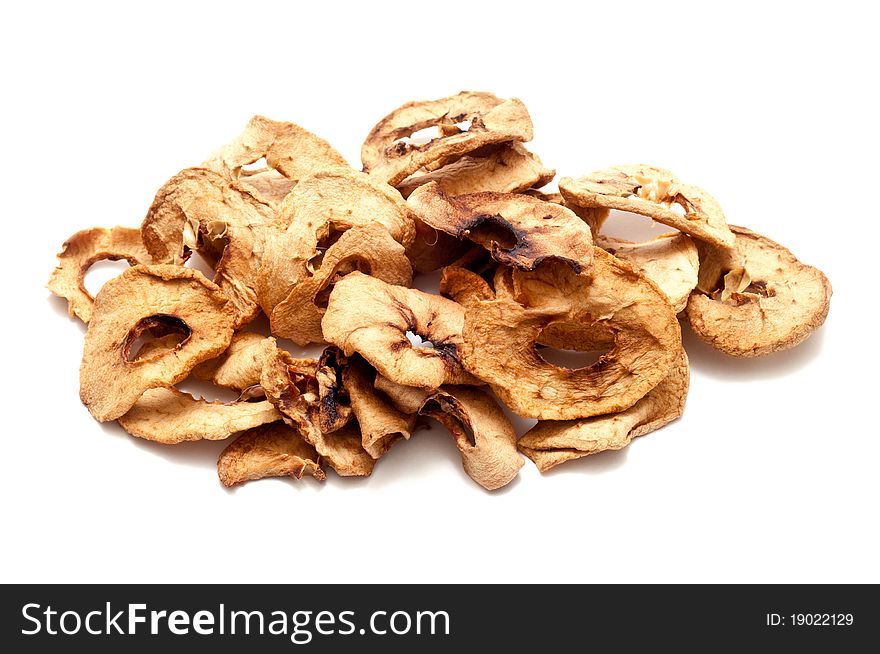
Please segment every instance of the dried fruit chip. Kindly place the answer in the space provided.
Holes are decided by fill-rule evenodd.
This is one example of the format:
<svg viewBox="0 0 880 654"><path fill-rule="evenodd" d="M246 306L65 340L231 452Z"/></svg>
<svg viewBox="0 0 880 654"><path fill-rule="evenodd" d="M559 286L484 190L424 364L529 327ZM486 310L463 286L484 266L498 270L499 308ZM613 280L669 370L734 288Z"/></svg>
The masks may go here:
<svg viewBox="0 0 880 654"><path fill-rule="evenodd" d="M533 135L531 119L524 105L518 99L502 100L488 93L461 92L457 95L433 101L410 102L393 111L373 128L362 147L361 156L365 171L394 186L421 168L447 164L459 157L486 146L511 141L530 141ZM410 137L420 130L434 126L438 128L438 136L423 144L415 143Z"/></svg>
<svg viewBox="0 0 880 654"><path fill-rule="evenodd" d="M420 219L432 227L460 238L466 237L491 251L493 258L500 263L524 270L532 270L544 260L558 260L566 262L577 272L588 271L592 256L592 236L588 227L571 211L557 204L545 202L523 194L481 193L452 197L448 195L434 182L417 188L410 196L408 202Z"/></svg>
<svg viewBox="0 0 880 654"><path fill-rule="evenodd" d="M435 171L419 171L402 182L397 186L404 198L409 196L417 188L434 180L448 195L459 195L485 191L508 193L520 192L533 187L540 187L550 182L555 175L555 171L543 167L539 158L519 143L508 143L491 149L488 153L471 153Z"/></svg>
<svg viewBox="0 0 880 654"><path fill-rule="evenodd" d="M237 332L233 337L228 348L220 356L200 364L192 370L191 377L210 382L217 386L231 389L241 392L250 387L259 384L262 369L267 352L267 342L274 346L274 340L252 332Z"/></svg>
<svg viewBox="0 0 880 654"><path fill-rule="evenodd" d="M296 230L301 230L315 238L316 242L326 238L331 231L342 232L348 229L375 223L383 225L395 240L407 247L415 236L412 212L406 202L395 188L367 174L349 169L335 169L317 172L301 180L284 202L275 223Z"/></svg>
<svg viewBox="0 0 880 654"><path fill-rule="evenodd" d="M686 315L696 334L714 347L730 355L744 357L763 355L796 346L823 324L829 309L832 290L829 281L820 270L802 263L786 248L761 235L744 228L731 226L736 238L734 252L729 252L706 247L701 248L700 288L692 294L687 306Z"/></svg>
<svg viewBox="0 0 880 654"><path fill-rule="evenodd" d="M420 414L436 419L451 432L461 453L463 466L468 475L487 490L495 490L507 484L515 478L523 464L522 458L516 450L516 434L512 425L496 402L486 393L477 389L459 386L445 386L428 398L420 409Z"/></svg>
<svg viewBox="0 0 880 654"><path fill-rule="evenodd" d="M275 214L273 209L217 173L203 168L190 168L182 171L166 182L158 192L141 225L141 235L145 247L150 254L154 263L167 263L182 264L189 258L191 251L203 247L201 241L206 234L225 236L225 226L231 223L241 227L269 223Z"/></svg>
<svg viewBox="0 0 880 654"><path fill-rule="evenodd" d="M415 426L416 418L415 412L407 414L400 411L374 388L375 371L362 359L355 355L343 370L343 383L350 397L351 405L359 425L364 449L374 458L378 459L388 451L393 444L402 438L409 439Z"/></svg>
<svg viewBox="0 0 880 654"><path fill-rule="evenodd" d="M229 345L233 332L233 313L226 297L218 287L196 270L170 265L149 266L139 265L128 269L116 278L107 282L97 296L86 336L80 374L80 398L98 421L113 420L124 414L150 388L173 385L186 377L194 366L223 352ZM182 332L185 338L173 349L145 359L130 360L132 349L141 333L158 324Z"/></svg>
<svg viewBox="0 0 880 654"><path fill-rule="evenodd" d="M203 165L233 179L238 178L243 166L252 164L264 158L268 166L292 181L297 181L316 170L331 167L349 167L344 158L323 139L293 123L273 120L257 115L250 120L242 134L219 150Z"/></svg>
<svg viewBox="0 0 880 654"><path fill-rule="evenodd" d="M414 222L416 235L412 244L407 248L406 253L415 272L425 274L433 272L453 262L465 253L470 246L469 242L460 240L452 235L435 229L416 218Z"/></svg>
<svg viewBox="0 0 880 654"><path fill-rule="evenodd" d="M237 187L242 189L263 203L275 209L279 208L283 200L297 184L270 167L256 170L241 170L237 181Z"/></svg>
<svg viewBox="0 0 880 654"><path fill-rule="evenodd" d="M223 440L236 433L280 420L282 416L269 401L250 402L242 401L227 403L199 399L173 388L153 388L146 391L128 411L117 420L130 435L165 444L174 444L186 441L203 440Z"/></svg>
<svg viewBox="0 0 880 654"><path fill-rule="evenodd" d="M141 226L141 236L155 263L183 264L193 250L197 250L210 260L217 259L214 280L230 298L236 310L236 326L241 326L254 318L259 310L255 288L262 249L262 228L274 215L274 209L232 185L219 174L203 169L187 169L175 176L161 188Z"/></svg>
<svg viewBox="0 0 880 654"><path fill-rule="evenodd" d="M451 299L461 305L466 307L481 301L493 300L496 296L494 290L484 278L468 269L457 265L451 265L444 268L439 285L439 290L442 295Z"/></svg>
<svg viewBox="0 0 880 654"><path fill-rule="evenodd" d="M318 361L293 359L287 352L277 349L266 361L261 378L261 384L268 398L280 411L285 422L296 429L304 437L340 476L367 476L373 471L374 459L363 449L359 431L350 423L330 433L324 434L317 424L320 399L317 378Z"/></svg>
<svg viewBox="0 0 880 654"><path fill-rule="evenodd" d="M392 404L400 411L405 414L416 414L427 399L431 395L431 391L420 388L402 385L392 381L380 374L376 374L374 385L375 388L389 398Z"/></svg>
<svg viewBox="0 0 880 654"><path fill-rule="evenodd" d="M327 300L334 284L353 270L359 270L391 284L409 286L412 280L412 269L402 246L394 240L381 224L374 223L361 227L353 228L343 233L339 240L328 249L322 260L320 268L315 274L297 284L283 301L276 305L270 316L272 333L280 337L291 339L300 346L324 341L321 324L326 308Z"/></svg>
<svg viewBox="0 0 880 654"><path fill-rule="evenodd" d="M464 316L462 307L446 298L399 286L394 286L356 271L349 274L334 285L322 324L325 338L342 349L348 357L356 351L383 375L400 384L432 389L448 383L479 383L462 369L458 353ZM431 343L432 347L415 347L407 336L407 331Z"/></svg>
<svg viewBox="0 0 880 654"><path fill-rule="evenodd" d="M541 421L520 439L518 448L535 463L541 472L545 472L558 464L608 450L619 450L629 444L633 438L652 432L680 417L684 409L689 383L689 373L687 357L683 348L666 378L631 407L621 412L579 420L561 421Z"/></svg>
<svg viewBox="0 0 880 654"><path fill-rule="evenodd" d="M553 262L532 273L516 271L517 298L503 297L470 305L466 310L461 359L468 370L491 385L497 396L517 414L531 418L561 420L580 418L623 410L634 404L665 377L681 344L679 327L674 311L662 292L631 266L596 248L591 280L575 274L565 265ZM600 329L614 333L614 346L592 366L574 370L557 367L544 361L536 352L535 345L544 330L555 322L578 324L588 333Z"/></svg>
<svg viewBox="0 0 880 654"><path fill-rule="evenodd" d="M84 282L85 275L94 263L104 260L125 260L131 265L150 262L150 257L142 243L139 230L122 227L115 227L111 229L98 227L78 232L65 241L58 256L59 264L50 277L47 287L53 294L67 299L69 314L76 317L88 324L91 315L94 299L85 287Z"/></svg>
<svg viewBox="0 0 880 654"><path fill-rule="evenodd" d="M696 244L685 234L676 232L659 236L647 242L634 243L621 239L601 235L596 238L596 244L616 257L632 264L641 270L644 275L661 289L667 297L677 313L683 310L686 305L691 292L697 284L699 260Z"/></svg>
<svg viewBox="0 0 880 654"><path fill-rule="evenodd" d="M292 477L300 480L305 474L322 481L326 478L319 456L312 446L305 442L296 430L281 421L249 430L236 438L221 454L218 460L218 474L221 482L228 487L249 481L270 477Z"/></svg>
<svg viewBox="0 0 880 654"><path fill-rule="evenodd" d="M347 359L338 348L329 347L324 349L320 357L314 374L316 384L318 401L310 406L308 411L310 420L325 434L335 431L346 425L354 417L347 390L344 385L343 372L347 364ZM307 388L312 386L308 383Z"/></svg>
<svg viewBox="0 0 880 654"><path fill-rule="evenodd" d="M286 298L297 285L321 267L322 261L328 251L347 230L375 225L384 226L392 239L405 247L411 244L415 237L414 216L400 195L393 187L360 172L339 169L330 171L321 171L302 180L283 202L273 223L273 229L265 233L264 244L256 290L262 310L270 317L278 304Z"/></svg>
<svg viewBox="0 0 880 654"><path fill-rule="evenodd" d="M487 383L516 414L541 420L518 445L544 471L564 461L623 446L681 415L690 379L676 313L684 308L697 335L728 354L753 357L796 345L824 322L832 290L825 276L767 238L743 228L729 227L717 202L703 190L679 181L667 170L641 164L608 168L581 178L560 180L560 192L539 190L555 177L522 143L532 138L532 123L524 104L485 93L465 92L439 100L404 104L375 125L362 148L363 172L354 171L328 143L295 124L254 116L241 134L200 166L181 171L160 188L139 230L120 228L82 230L66 241L48 285L88 327L80 371L80 398L98 421L117 420L130 434L163 443L240 436L219 456L218 473L225 486L268 476L324 477L323 461L342 476L366 475L395 442L409 438L422 416L434 417L451 430L469 476L491 491L512 481L522 464L512 424L490 394L472 387ZM679 230L643 244L599 235L612 209L639 213ZM329 341L319 359L297 359L278 347L275 338L238 330L264 311L272 333L302 344ZM89 266L102 259L125 259L133 266L92 297L82 283ZM188 376L238 391L238 401L226 403L196 399L174 386ZM553 366L548 348L597 352L597 362L575 369ZM439 296L409 288L413 275L442 269ZM213 282L183 265L195 250L214 268Z"/></svg>
<svg viewBox="0 0 880 654"><path fill-rule="evenodd" d="M260 259L260 264L256 277L255 289L258 301L265 314L270 317L273 310L290 292L294 287L312 274L309 269L310 260L316 255L315 240L302 233L288 231L270 226L262 231L263 248Z"/></svg>
<svg viewBox="0 0 880 654"><path fill-rule="evenodd" d="M561 315L571 313L573 299L577 297L582 281L574 279L574 286L569 274L563 275L553 282L553 274L548 281L549 287L545 288L543 284L534 285L535 280L523 287L521 283L524 280L511 269L502 267L497 270L493 280L493 285L498 299L505 299L528 305L542 305L551 310L551 304L556 303L555 310ZM614 334L602 323L589 324L578 318L572 320L561 318L553 321L541 331L536 342L536 351L540 352L542 347L547 347L584 352L606 353L614 348ZM533 291L534 297L529 297L529 291ZM559 288L551 285L559 283Z"/></svg>
<svg viewBox="0 0 880 654"><path fill-rule="evenodd" d="M615 209L644 215L718 247L727 248L733 245L734 237L727 225L723 212L715 199L700 188L681 182L669 170L641 164L607 168L578 179L562 178L558 185L567 205L589 208ZM674 210L673 204L681 208L681 213Z"/></svg>

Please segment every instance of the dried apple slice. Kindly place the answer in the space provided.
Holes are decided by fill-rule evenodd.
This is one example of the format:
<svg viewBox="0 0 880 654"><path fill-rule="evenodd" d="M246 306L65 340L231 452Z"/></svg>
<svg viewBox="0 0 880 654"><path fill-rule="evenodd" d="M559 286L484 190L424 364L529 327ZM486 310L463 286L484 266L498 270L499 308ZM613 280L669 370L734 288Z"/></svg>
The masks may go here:
<svg viewBox="0 0 880 654"><path fill-rule="evenodd" d="M80 397L93 416L101 422L115 419L126 413L147 390L161 386L170 386L184 379L196 365L221 353L229 346L233 333L233 310L225 294L196 270L170 265L147 266L139 264L106 283L97 296L86 336L80 372ZM150 357L130 360L131 350L141 333L158 325L181 331L184 337L173 349L161 351Z"/></svg>
<svg viewBox="0 0 880 654"><path fill-rule="evenodd" d="M233 336L229 346L220 356L198 365L191 372L191 377L210 382L219 387L231 389L241 392L250 387L259 384L261 372L267 352L266 344L269 340L274 347L274 340L253 332L237 332Z"/></svg>
<svg viewBox="0 0 880 654"><path fill-rule="evenodd" d="M314 447L320 456L341 476L366 476L371 474L375 461L363 447L360 432L351 422L326 434L318 426L318 405L321 401L317 378L319 363L314 360L294 359L285 351L277 349L266 361L261 378L261 385L269 399L281 413L285 422L298 430L305 440Z"/></svg>
<svg viewBox="0 0 880 654"><path fill-rule="evenodd" d="M374 459L378 459L386 453L394 443L401 439L409 439L415 427L416 415L401 412L374 387L374 379L376 372L360 357L354 356L348 362L343 371L343 383L349 395L352 407L360 429L363 447Z"/></svg>
<svg viewBox="0 0 880 654"><path fill-rule="evenodd" d="M550 182L555 175L555 171L544 167L538 157L526 149L522 144L514 142L491 148L488 153L476 152L463 156L459 159L434 171L419 171L407 178L397 186L403 197L407 197L418 187L433 181L437 183L448 195L458 195L481 192L517 193L533 187L540 187Z"/></svg>
<svg viewBox="0 0 880 654"><path fill-rule="evenodd" d="M119 417L118 422L130 435L165 444L175 444L186 441L205 440L223 440L237 433L265 424L281 420L281 415L270 402L265 400L256 402L240 401L228 403L199 399L173 388L153 388L146 391L125 414Z"/></svg>
<svg viewBox="0 0 880 654"><path fill-rule="evenodd" d="M233 179L239 178L243 166L252 164L264 158L268 167L278 171L285 177L295 182L318 169L333 167L349 167L344 158L323 139L291 122L277 121L258 115L252 118L239 136L224 146L202 165Z"/></svg>
<svg viewBox="0 0 880 654"><path fill-rule="evenodd" d="M207 169L186 169L170 180L160 189L141 226L141 235L154 263L183 264L195 249L212 261L216 261L214 280L228 295L236 310L236 327L246 324L258 314L259 308L255 287L263 246L263 229L275 215L275 210L232 184L224 177Z"/></svg>
<svg viewBox="0 0 880 654"><path fill-rule="evenodd" d="M745 357L759 356L796 346L823 324L829 310L832 287L826 276L818 269L802 263L786 248L771 240L746 228L731 226L736 239L733 251L701 246L700 282L697 290L691 295L686 312L690 325L699 337L717 349L732 356Z"/></svg>
<svg viewBox="0 0 880 654"><path fill-rule="evenodd" d="M391 284L409 286L412 280L412 269L402 246L396 242L381 224L373 223L365 226L348 229L325 253L319 269L310 277L295 285L286 298L276 305L270 316L272 334L290 339L301 346L324 342L321 322L326 310L327 299L335 283L355 269Z"/></svg>
<svg viewBox="0 0 880 654"><path fill-rule="evenodd" d="M496 299L472 304L466 308L461 359L467 370L488 383L503 402L519 415L544 420L566 420L620 411L633 405L665 377L681 345L680 329L674 311L663 293L631 266L596 248L591 279L576 274L566 265L554 262L543 266L534 272L513 271L514 297L499 295ZM555 366L542 359L534 349L543 331L555 323L578 325L586 334L601 330L613 333L613 347L593 365L575 370Z"/></svg>
<svg viewBox="0 0 880 654"><path fill-rule="evenodd" d="M395 110L379 122L371 131L362 147L361 154L364 171L392 185L396 185L421 168L439 167L482 147L510 141L530 141L533 135L531 119L523 103L517 99L503 100L489 93L463 92L456 95L432 101L410 102ZM417 132L430 127L438 127L438 135L422 145L409 138ZM466 128L458 127L467 122Z"/></svg>
<svg viewBox="0 0 880 654"><path fill-rule="evenodd" d="M463 370L459 357L464 312L461 306L443 297L393 285L355 271L335 284L322 323L324 338L339 347L350 357L356 351L383 375L400 384L435 389L446 383L476 383L475 379ZM408 331L431 343L432 347L415 347L406 335Z"/></svg>
<svg viewBox="0 0 880 654"><path fill-rule="evenodd" d="M542 473L561 463L609 450L619 450L629 444L633 438L652 432L680 417L684 410L689 383L689 372L687 356L682 348L667 377L632 406L621 412L578 420L560 421L541 421L521 438L518 443L519 449L534 462Z"/></svg>
<svg viewBox="0 0 880 654"><path fill-rule="evenodd" d="M567 177L560 179L559 188L567 206L604 209L613 209L640 214L721 248L733 247L734 239L718 202L702 189L678 180L669 170L641 164L607 168L577 179ZM601 219L597 219L596 230L601 226Z"/></svg>
<svg viewBox="0 0 880 654"><path fill-rule="evenodd" d="M91 316L94 299L84 285L85 275L94 263L104 260L125 260L132 265L150 263L151 259L141 240L139 229L122 227L106 228L96 227L91 229L79 231L64 242L61 252L57 256L59 264L50 277L47 287L53 294L65 298L68 302L69 315L77 317L87 324Z"/></svg>
<svg viewBox="0 0 880 654"><path fill-rule="evenodd" d="M524 462L516 449L516 435L513 426L500 407L489 395L478 389L459 386L445 386L428 398L420 409L420 414L436 419L450 431L461 454L464 469L473 480L488 490L495 490L506 485L515 478Z"/></svg>
<svg viewBox="0 0 880 654"><path fill-rule="evenodd" d="M257 199L262 203L277 210L286 196L291 192L296 183L270 167L254 170L241 170L236 181L237 186Z"/></svg>
<svg viewBox="0 0 880 654"><path fill-rule="evenodd" d="M335 169L316 173L303 179L282 203L270 229L264 232L260 269L255 289L259 302L264 312L270 316L277 306L302 282L319 270L328 252L348 230L383 226L392 239L405 247L412 244L416 235L414 215L396 189L368 175L356 171Z"/></svg>
<svg viewBox="0 0 880 654"><path fill-rule="evenodd" d="M413 242L406 250L406 254L412 265L414 271L421 274L428 274L452 263L466 252L471 245L466 241L462 241L453 236L428 225L416 217L414 222L416 235Z"/></svg>
<svg viewBox="0 0 880 654"><path fill-rule="evenodd" d="M307 474L320 481L325 480L326 476L322 468L320 457L312 446L305 442L296 430L281 421L246 431L236 438L221 454L218 460L218 475L222 484L229 487L249 481L270 477L289 477L300 479Z"/></svg>
<svg viewBox="0 0 880 654"><path fill-rule="evenodd" d="M596 245L618 258L634 265L664 292L677 313L681 312L685 307L691 292L696 286L698 278L699 260L697 248L691 238L679 232L662 235L646 242L636 243L617 238L601 235L596 238Z"/></svg>
<svg viewBox="0 0 880 654"><path fill-rule="evenodd" d="M325 238L331 230L342 232L348 229L378 223L384 226L394 239L405 247L411 243L414 237L413 214L406 202L395 188L365 173L348 169L333 169L315 172L301 180L282 204L274 224L308 233L318 240Z"/></svg>
<svg viewBox="0 0 880 654"><path fill-rule="evenodd" d="M392 381L377 372L374 383L374 387L388 398L395 407L404 414L416 414L427 399L431 395L431 391L421 388L403 385Z"/></svg>
<svg viewBox="0 0 880 654"><path fill-rule="evenodd" d="M465 237L489 250L495 260L502 264L525 270L532 270L544 260L563 260L577 272L588 272L592 256L592 235L587 225L571 211L555 203L548 203L524 194L478 193L453 197L448 195L435 182L417 188L407 200L417 216L427 225L461 239Z"/></svg>
<svg viewBox="0 0 880 654"><path fill-rule="evenodd" d="M478 274L461 266L451 265L444 268L439 285L440 294L449 298L461 305L466 307L476 303L495 299L496 295L494 290L485 279Z"/></svg>

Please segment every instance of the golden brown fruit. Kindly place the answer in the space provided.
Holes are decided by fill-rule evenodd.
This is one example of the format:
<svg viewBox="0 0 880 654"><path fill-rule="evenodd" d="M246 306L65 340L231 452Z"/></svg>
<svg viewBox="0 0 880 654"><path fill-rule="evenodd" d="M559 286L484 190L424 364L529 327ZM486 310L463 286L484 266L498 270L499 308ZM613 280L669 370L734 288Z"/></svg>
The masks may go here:
<svg viewBox="0 0 880 654"><path fill-rule="evenodd" d="M122 227L106 228L96 227L91 229L79 231L64 242L61 252L57 256L59 263L51 275L47 287L52 293L67 300L69 315L77 317L87 324L91 316L94 299L85 287L84 283L85 275L94 263L104 260L125 260L131 265L150 263L150 256L142 243L139 230Z"/></svg>
<svg viewBox="0 0 880 654"><path fill-rule="evenodd" d="M620 411L632 405L665 377L681 345L680 330L674 311L663 293L631 266L596 248L591 279L575 274L567 265L556 263L546 264L533 272L513 271L514 297L499 294L496 299L472 304L466 308L461 358L467 370L488 383L503 402L519 415L539 419L567 420ZM548 326L559 322L577 325L583 331L606 330L614 335L613 347L593 365L575 370L560 368L544 361L535 351L535 344Z"/></svg>
<svg viewBox="0 0 880 654"><path fill-rule="evenodd" d="M141 226L142 239L154 262L182 265L194 250L199 251L215 267L214 281L229 297L236 311L235 324L237 328L253 319L259 311L255 287L263 248L263 229L275 214L275 210L232 184L224 177L210 170L194 168L182 171L166 183L158 192Z"/></svg>
<svg viewBox="0 0 880 654"><path fill-rule="evenodd" d="M260 377L266 354L266 342L271 339L254 332L237 332L233 336L229 346L220 356L197 365L191 372L191 377L210 382L217 386L242 392L252 386L259 384Z"/></svg>
<svg viewBox="0 0 880 654"><path fill-rule="evenodd" d="M259 272L255 287L259 302L266 315L271 316L276 307L300 284L311 277L320 267L329 250L350 230L371 228L370 234L375 234L378 228L384 227L391 239L405 247L412 244L416 236L415 217L396 189L366 174L349 170L336 169L328 171L320 171L303 179L283 201L269 229L265 230Z"/></svg>
<svg viewBox="0 0 880 654"><path fill-rule="evenodd" d="M524 194L478 193L453 197L447 194L434 182L415 189L407 201L417 216L427 225L461 239L467 238L489 250L497 262L524 270L532 270L544 260L557 260L565 262L577 272L588 272L592 256L592 235L587 225L571 211L557 204L545 202Z"/></svg>
<svg viewBox="0 0 880 654"><path fill-rule="evenodd" d="M428 398L420 409L420 414L436 419L450 431L461 454L463 467L468 475L487 490L495 490L507 484L515 478L524 462L516 449L516 435L512 425L499 406L487 393L478 389L461 386L444 386Z"/></svg>
<svg viewBox="0 0 880 654"><path fill-rule="evenodd" d="M789 250L765 237L745 228L731 226L736 238L733 252L701 247L700 285L688 302L686 314L693 329L700 338L726 354L742 357L758 356L797 346L823 323L829 310L832 291L830 282L820 270L800 262Z"/></svg>
<svg viewBox="0 0 880 654"><path fill-rule="evenodd" d="M399 410L373 386L376 373L363 359L355 355L348 362L342 373L344 385L349 395L352 407L360 429L363 447L374 459L378 459L388 451L393 444L402 438L409 439L414 429L416 420L415 412L407 414Z"/></svg>
<svg viewBox="0 0 880 654"><path fill-rule="evenodd" d="M402 385L392 381L380 374L376 374L374 383L374 387L390 400L393 405L400 411L405 414L416 414L432 392L423 388Z"/></svg>
<svg viewBox="0 0 880 654"><path fill-rule="evenodd" d="M295 428L309 444L313 446L321 457L341 476L368 476L372 471L375 461L363 448L358 428L350 423L329 433L323 433L319 425L320 413L318 406L321 400L317 377L319 362L314 360L294 359L286 351L276 349L267 359L261 378L261 384L268 398L281 413L285 422Z"/></svg>
<svg viewBox="0 0 880 654"><path fill-rule="evenodd" d="M196 365L221 353L229 346L233 333L233 311L227 298L218 287L196 270L170 265L140 265L128 269L116 278L108 281L97 295L86 335L80 374L80 397L93 416L101 422L118 418L129 410L145 391L161 386L170 386L184 379ZM159 351L152 357L132 359L132 348L143 333L156 326L180 332L185 336L173 349Z"/></svg>
<svg viewBox="0 0 880 654"><path fill-rule="evenodd" d="M478 152L465 155L453 162L434 171L418 171L396 186L404 197L408 197L416 188L434 180L448 195L459 195L486 191L505 193L520 192L533 187L540 187L550 182L555 175L555 171L544 167L538 157L526 149L522 144L514 142L492 148L486 153Z"/></svg>
<svg viewBox="0 0 880 654"><path fill-rule="evenodd" d="M318 268L313 275L295 284L290 292L271 312L270 319L272 333L280 337L291 339L300 346L324 342L321 322L326 310L326 304L334 284L355 269L391 284L409 286L412 280L412 270L402 245L395 241L380 223L372 223L362 227L348 229L325 253Z"/></svg>
<svg viewBox="0 0 880 654"><path fill-rule="evenodd" d="M451 383L472 383L477 380L463 370L459 357L464 312L461 306L443 297L399 286L394 286L356 271L349 274L334 285L322 323L325 340L338 346L349 356L357 352L383 375L400 384L432 389ZM432 347L415 347L408 338L407 331L431 342Z"/></svg>
<svg viewBox="0 0 880 654"><path fill-rule="evenodd" d="M656 430L681 416L685 405L689 382L689 372L687 356L682 348L667 377L632 406L620 412L578 420L560 421L541 421L518 441L518 448L535 463L540 471L544 472L561 463L609 450L619 450L629 444L634 438Z"/></svg>
<svg viewBox="0 0 880 654"><path fill-rule="evenodd" d="M667 297L677 314L685 308L691 292L696 286L698 278L699 262L697 247L688 235L678 232L661 235L647 242L636 243L603 235L596 237L596 245L618 258L632 264L661 289Z"/></svg>
<svg viewBox="0 0 880 654"><path fill-rule="evenodd" d="M734 239L719 204L713 197L698 187L680 181L668 170L642 164L634 164L607 168L577 179L566 177L559 180L559 188L567 206L619 210L645 215L660 223L673 227L696 238L722 248L732 247ZM604 215L594 214L594 230L597 234ZM682 210L679 214L672 207L676 205Z"/></svg>
<svg viewBox="0 0 880 654"><path fill-rule="evenodd" d="M257 115L252 118L239 136L223 147L202 165L232 179L240 178L243 166L252 164L264 158L268 167L277 171L286 178L295 182L318 169L333 167L349 167L344 158L323 139L293 123L273 120Z"/></svg>
<svg viewBox="0 0 880 654"><path fill-rule="evenodd" d="M396 109L378 123L371 131L362 147L361 154L364 171L392 185L396 185L421 168L435 169L479 148L509 141L530 141L533 135L531 119L523 103L517 99L503 100L489 93L463 92L456 95L432 101L410 102ZM438 128L438 136L423 144L413 142L410 138L415 132L433 126ZM457 126L466 122L470 124L463 130Z"/></svg>
<svg viewBox="0 0 880 654"><path fill-rule="evenodd" d="M218 462L218 475L222 483L227 487L253 480L269 477L291 477L299 479L308 474L321 482L327 477L321 466L321 460L314 448L304 441L296 430L281 421L246 431L236 438L220 455Z"/></svg>
<svg viewBox="0 0 880 654"><path fill-rule="evenodd" d="M204 440L223 440L234 434L265 424L281 420L281 415L269 401L240 401L229 403L199 399L173 388L154 388L146 391L130 409L118 419L119 424L130 434L137 437L165 444L174 444L187 441Z"/></svg>

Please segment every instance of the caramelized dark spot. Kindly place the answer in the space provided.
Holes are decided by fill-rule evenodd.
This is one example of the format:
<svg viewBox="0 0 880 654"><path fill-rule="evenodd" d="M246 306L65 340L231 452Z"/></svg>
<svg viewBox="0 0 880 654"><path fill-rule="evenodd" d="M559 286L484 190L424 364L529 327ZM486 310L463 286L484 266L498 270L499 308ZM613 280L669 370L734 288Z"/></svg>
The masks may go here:
<svg viewBox="0 0 880 654"><path fill-rule="evenodd" d="M336 389L332 389L330 393L321 398L322 412L322 422L326 421L327 424L332 425L339 419L339 414L337 408L337 393Z"/></svg>
<svg viewBox="0 0 880 654"><path fill-rule="evenodd" d="M125 361L132 362L137 360L139 352L147 341L178 333L180 339L173 348L179 348L188 341L193 331L184 320L176 316L165 314L155 314L143 318L129 331L122 343L122 351Z"/></svg>
<svg viewBox="0 0 880 654"><path fill-rule="evenodd" d="M283 408L288 409L293 408L294 402L300 395L300 394L294 385L292 383L283 389L279 395L279 403Z"/></svg>
<svg viewBox="0 0 880 654"><path fill-rule="evenodd" d="M776 294L772 288L768 288L766 281L760 280L752 282L741 292L732 292L725 303L737 306L742 306L763 297L764 298L774 297ZM706 294L712 299L720 302L723 291L723 277L728 273L724 272L721 277L718 287Z"/></svg>
<svg viewBox="0 0 880 654"><path fill-rule="evenodd" d="M393 144L391 149L393 154L395 154L398 156L404 156L410 150L410 145L402 141L400 141Z"/></svg>
<svg viewBox="0 0 880 654"><path fill-rule="evenodd" d="M775 296L775 291L772 289L767 287L766 281L754 281L742 292L748 294L758 295L762 297L771 297Z"/></svg>
<svg viewBox="0 0 880 654"><path fill-rule="evenodd" d="M504 250L509 251L521 246L525 238L525 233L515 228L501 215L487 215L483 214L473 219L466 231L469 238L485 246L491 243Z"/></svg>

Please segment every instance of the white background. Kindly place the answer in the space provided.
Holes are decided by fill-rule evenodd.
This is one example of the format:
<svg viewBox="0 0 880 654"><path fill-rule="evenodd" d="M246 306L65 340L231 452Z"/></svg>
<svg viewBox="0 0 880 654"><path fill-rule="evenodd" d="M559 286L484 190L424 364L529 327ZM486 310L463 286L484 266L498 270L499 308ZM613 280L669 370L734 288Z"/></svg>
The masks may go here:
<svg viewBox="0 0 880 654"><path fill-rule="evenodd" d="M877 289L873 268L878 236L877 15L871 3L737 3L729 8L670 3L542 3L278 3L144 3L137 10L121 5L6 3L0 22L2 65L3 383L0 580L93 582L580 581L878 582ZM77 398L83 329L44 288L60 244L74 231L91 226L138 225L160 184L237 134L253 113L295 121L328 139L357 167L362 139L377 120L406 100L442 97L467 88L522 98L532 113L536 137L530 147L561 174L577 176L607 165L642 161L666 167L717 196L731 223L748 226L789 246L800 259L826 271L835 289L828 323L799 349L760 360L728 360L684 334L694 374L684 419L624 450L574 462L542 477L528 461L518 481L502 492L486 494L463 473L452 439L437 428L395 448L368 479L265 480L227 492L216 479L215 460L224 443L195 443L170 448L133 439L114 426L95 423Z"/></svg>

